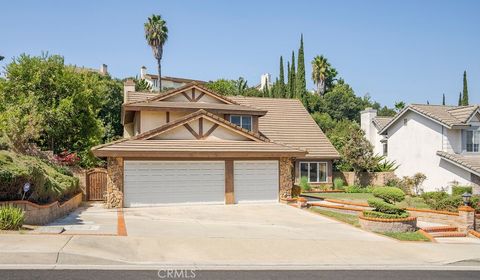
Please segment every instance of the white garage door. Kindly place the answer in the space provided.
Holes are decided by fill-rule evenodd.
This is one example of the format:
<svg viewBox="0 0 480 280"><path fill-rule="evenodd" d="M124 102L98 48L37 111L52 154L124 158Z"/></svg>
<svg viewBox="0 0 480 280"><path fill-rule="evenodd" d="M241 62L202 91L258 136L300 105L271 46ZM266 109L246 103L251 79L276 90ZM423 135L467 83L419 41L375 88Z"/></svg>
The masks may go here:
<svg viewBox="0 0 480 280"><path fill-rule="evenodd" d="M278 201L279 185L278 161L234 161L234 195L237 203L254 202L274 202Z"/></svg>
<svg viewBox="0 0 480 280"><path fill-rule="evenodd" d="M225 195L225 165L224 161L125 161L124 168L124 193L125 207L137 207L184 203L223 204Z"/></svg>

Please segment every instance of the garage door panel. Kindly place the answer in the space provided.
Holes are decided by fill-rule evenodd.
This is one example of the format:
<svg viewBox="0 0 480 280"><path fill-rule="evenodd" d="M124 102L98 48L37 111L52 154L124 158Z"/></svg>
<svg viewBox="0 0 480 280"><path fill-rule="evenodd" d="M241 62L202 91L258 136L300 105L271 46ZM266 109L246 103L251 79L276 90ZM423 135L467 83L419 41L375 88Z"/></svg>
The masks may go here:
<svg viewBox="0 0 480 280"><path fill-rule="evenodd" d="M235 199L237 203L260 202L271 202L278 201L279 178L278 174L278 161L234 161L234 189Z"/></svg>
<svg viewBox="0 0 480 280"><path fill-rule="evenodd" d="M225 165L223 161L125 161L124 181L125 207L135 207L185 203L220 204L224 204L225 174Z"/></svg>

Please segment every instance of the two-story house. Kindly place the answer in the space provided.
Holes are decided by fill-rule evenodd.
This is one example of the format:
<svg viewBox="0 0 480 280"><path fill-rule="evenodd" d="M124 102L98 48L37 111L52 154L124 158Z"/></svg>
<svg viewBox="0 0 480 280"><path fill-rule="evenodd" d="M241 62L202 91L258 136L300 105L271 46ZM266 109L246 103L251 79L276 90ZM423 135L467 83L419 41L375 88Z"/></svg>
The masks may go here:
<svg viewBox="0 0 480 280"><path fill-rule="evenodd" d="M226 97L218 94L195 82L163 93L136 92L133 80L127 80L124 85L124 103L122 107L122 120L124 127L124 139L94 147L93 152L96 156L107 158L107 185L106 202L108 207L134 207L175 203L209 203L213 204L276 201L290 197L294 182L304 175L313 184L332 184L332 160L339 158L338 153L315 122L299 100L232 96Z"/></svg>
<svg viewBox="0 0 480 280"><path fill-rule="evenodd" d="M412 104L403 109L394 118L377 117L376 110L370 109L361 112L361 126L367 138L372 144L376 153L386 156L388 160L394 160L400 165L396 171L397 176L411 176L419 171L428 177L423 186L425 192L441 189L449 189L455 183L462 185L472 185L474 194L480 192L480 105L460 106L449 106Z"/></svg>
<svg viewBox="0 0 480 280"><path fill-rule="evenodd" d="M195 82L201 84L206 83L203 81L183 78L164 76L163 75L161 79L162 83L162 90L175 89L184 86L189 83ZM158 75L152 74L147 73L147 68L143 65L140 70L140 78L146 81L150 86L152 91L158 92L159 90Z"/></svg>

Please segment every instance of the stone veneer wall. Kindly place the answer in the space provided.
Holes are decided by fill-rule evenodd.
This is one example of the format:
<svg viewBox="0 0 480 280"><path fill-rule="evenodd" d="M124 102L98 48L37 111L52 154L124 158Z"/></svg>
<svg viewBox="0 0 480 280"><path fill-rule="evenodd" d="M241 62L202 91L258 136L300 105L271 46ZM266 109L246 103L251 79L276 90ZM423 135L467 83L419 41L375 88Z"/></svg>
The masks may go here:
<svg viewBox="0 0 480 280"><path fill-rule="evenodd" d="M123 208L123 177L124 163L123 158L115 157L109 157L107 160L107 186L105 198L105 208Z"/></svg>
<svg viewBox="0 0 480 280"><path fill-rule="evenodd" d="M280 158L279 162L280 182L280 199L284 199L291 198L292 193L292 189L294 181L294 162L292 158Z"/></svg>
<svg viewBox="0 0 480 280"><path fill-rule="evenodd" d="M21 201L6 201L0 202L0 206L5 205L11 205L23 209L25 214L25 219L24 223L30 225L42 225L47 224L53 221L66 215L70 212L74 210L79 206L82 201L82 193L79 193L67 201L66 201L61 204L57 201L52 203L48 205L39 205L25 200Z"/></svg>

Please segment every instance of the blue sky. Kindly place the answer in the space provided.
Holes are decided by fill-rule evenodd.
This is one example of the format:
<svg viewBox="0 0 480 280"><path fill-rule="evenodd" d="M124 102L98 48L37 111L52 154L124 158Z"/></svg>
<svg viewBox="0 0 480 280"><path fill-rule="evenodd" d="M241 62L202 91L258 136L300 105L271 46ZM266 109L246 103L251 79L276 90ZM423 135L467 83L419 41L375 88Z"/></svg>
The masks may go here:
<svg viewBox="0 0 480 280"><path fill-rule="evenodd" d="M159 13L167 20L170 31L164 53L163 74L205 80L245 77L251 85L258 84L261 73L268 72L278 76L279 56L290 59L291 51L298 48L300 34L304 33L307 79L311 76L310 62L315 55L324 54L344 79L353 87L357 95L370 94L373 99L389 106L400 100L410 103L441 103L442 92L446 94L448 103L455 104L462 87L462 72L468 70L470 102L480 103L480 1L409 1L301 1L205 1L159 1L147 0L125 1L118 0L86 1L33 1L16 0L2 3L0 21L0 54L6 57L0 66L22 53L37 55L43 51L63 55L68 63L98 68L101 63L108 64L110 72L117 77L137 75L142 64L154 73L155 62L143 35L143 22L153 13ZM313 83L309 80L308 87L313 88Z"/></svg>

